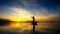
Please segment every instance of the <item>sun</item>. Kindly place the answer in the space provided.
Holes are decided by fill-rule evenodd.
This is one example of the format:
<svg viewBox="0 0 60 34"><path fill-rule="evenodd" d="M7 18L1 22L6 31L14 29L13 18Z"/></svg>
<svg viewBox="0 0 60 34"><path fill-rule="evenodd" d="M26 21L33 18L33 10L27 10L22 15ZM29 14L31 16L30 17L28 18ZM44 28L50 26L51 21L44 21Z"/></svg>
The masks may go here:
<svg viewBox="0 0 60 34"><path fill-rule="evenodd" d="M32 20L31 17L31 16L22 15L21 17L17 16L19 17L13 17L9 19L12 21L25 21Z"/></svg>

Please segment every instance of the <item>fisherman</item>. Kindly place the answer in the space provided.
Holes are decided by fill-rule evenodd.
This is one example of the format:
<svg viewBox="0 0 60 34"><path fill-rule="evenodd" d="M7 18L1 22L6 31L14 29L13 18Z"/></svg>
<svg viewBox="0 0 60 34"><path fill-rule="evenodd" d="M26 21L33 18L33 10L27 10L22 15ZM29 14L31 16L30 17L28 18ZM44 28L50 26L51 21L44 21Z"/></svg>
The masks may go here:
<svg viewBox="0 0 60 34"><path fill-rule="evenodd" d="M35 19L33 15L32 19L33 19L32 23L33 27L33 31L35 31L35 26L37 25L37 21L36 23Z"/></svg>

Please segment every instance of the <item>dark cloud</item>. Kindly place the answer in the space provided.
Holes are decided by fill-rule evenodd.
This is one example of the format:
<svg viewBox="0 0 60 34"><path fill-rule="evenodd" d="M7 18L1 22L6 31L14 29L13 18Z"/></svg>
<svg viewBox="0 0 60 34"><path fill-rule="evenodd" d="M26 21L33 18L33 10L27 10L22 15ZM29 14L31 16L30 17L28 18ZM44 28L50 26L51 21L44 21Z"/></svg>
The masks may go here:
<svg viewBox="0 0 60 34"><path fill-rule="evenodd" d="M21 7L27 9L29 8L29 10L35 9L46 8L48 9L46 10L50 10L48 12L54 13L55 12L56 13L59 6L60 8L60 0L0 0L0 8L1 6L0 10L2 7L2 10L5 10L3 8L6 7L4 8L11 7L16 7L20 8ZM58 13L60 12L59 10ZM0 11L0 12L1 12L2 11ZM5 11L3 11L3 12L4 12Z"/></svg>
<svg viewBox="0 0 60 34"><path fill-rule="evenodd" d="M21 4L23 8L23 6L36 7L41 7L54 8L60 6L60 0L0 0L0 5L4 5L2 6L6 5L13 6L19 6L17 5L21 6Z"/></svg>

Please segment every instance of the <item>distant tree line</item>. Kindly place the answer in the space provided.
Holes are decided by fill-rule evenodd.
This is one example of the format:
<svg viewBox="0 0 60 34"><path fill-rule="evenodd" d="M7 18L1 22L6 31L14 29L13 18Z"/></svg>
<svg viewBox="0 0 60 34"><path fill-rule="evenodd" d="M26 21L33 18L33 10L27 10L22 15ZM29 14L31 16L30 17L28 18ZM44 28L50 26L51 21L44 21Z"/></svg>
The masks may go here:
<svg viewBox="0 0 60 34"><path fill-rule="evenodd" d="M7 19L0 18L0 26L4 26L10 24L11 21Z"/></svg>

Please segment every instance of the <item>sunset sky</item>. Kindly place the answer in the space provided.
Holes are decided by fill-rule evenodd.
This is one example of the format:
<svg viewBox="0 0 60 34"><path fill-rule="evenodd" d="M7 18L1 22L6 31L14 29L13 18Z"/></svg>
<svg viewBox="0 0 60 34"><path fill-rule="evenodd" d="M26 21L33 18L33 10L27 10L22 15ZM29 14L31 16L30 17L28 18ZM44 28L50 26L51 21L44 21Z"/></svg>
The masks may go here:
<svg viewBox="0 0 60 34"><path fill-rule="evenodd" d="M59 30L60 30L60 0L0 0L0 33L4 33L5 34L5 33L9 33L10 32L11 33L12 32L12 34L18 32L21 34L21 31L23 34L26 34L27 31L27 34L29 33L30 34L32 32L32 34L33 34L33 25L36 25L35 28L36 31L34 31L35 32L38 33L39 32L39 33L43 33L43 32L52 33L54 32L54 34L57 32L58 33L59 32L60 33ZM36 21L32 21L32 18L34 16ZM37 23L35 24L35 23ZM36 24L37 24L37 25ZM56 30L56 31L55 31Z"/></svg>
<svg viewBox="0 0 60 34"><path fill-rule="evenodd" d="M11 19L9 20L16 21L21 21L32 20L32 18L30 17L35 16L36 21L37 20L39 20L43 21L41 20L46 21L60 21L60 0L0 0L0 18Z"/></svg>

